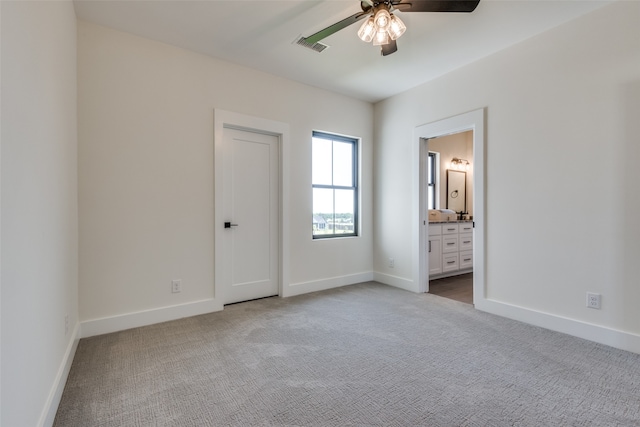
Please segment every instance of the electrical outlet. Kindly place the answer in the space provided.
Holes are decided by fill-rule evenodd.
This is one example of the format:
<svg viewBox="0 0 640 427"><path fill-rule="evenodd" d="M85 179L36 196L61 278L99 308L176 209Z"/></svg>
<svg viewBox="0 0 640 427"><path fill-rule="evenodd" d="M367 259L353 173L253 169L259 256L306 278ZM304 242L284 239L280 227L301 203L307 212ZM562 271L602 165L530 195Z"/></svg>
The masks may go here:
<svg viewBox="0 0 640 427"><path fill-rule="evenodd" d="M68 335L69 329L69 316L67 313L64 318L65 326L65 336Z"/></svg>
<svg viewBox="0 0 640 427"><path fill-rule="evenodd" d="M586 304L588 308L600 309L601 307L601 295L596 293L587 292L587 297Z"/></svg>
<svg viewBox="0 0 640 427"><path fill-rule="evenodd" d="M175 279L177 280L172 280L172 293L177 293L181 292L182 288L181 280L179 279Z"/></svg>
<svg viewBox="0 0 640 427"><path fill-rule="evenodd" d="M395 266L395 262L394 258L389 258L389 268L394 268Z"/></svg>

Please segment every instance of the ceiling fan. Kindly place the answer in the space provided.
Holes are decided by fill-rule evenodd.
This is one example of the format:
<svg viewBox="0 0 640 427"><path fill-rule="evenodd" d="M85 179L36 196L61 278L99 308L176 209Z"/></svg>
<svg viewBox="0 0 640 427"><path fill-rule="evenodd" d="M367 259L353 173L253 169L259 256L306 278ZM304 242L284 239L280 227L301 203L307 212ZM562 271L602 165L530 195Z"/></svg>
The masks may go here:
<svg viewBox="0 0 640 427"><path fill-rule="evenodd" d="M406 29L404 23L392 13L396 11L407 12L458 12L469 13L475 10L480 0L364 0L360 2L362 11L354 14L308 37L301 37L297 43L321 52L326 46L319 43L323 39L363 19L368 18L357 32L362 41L369 42L381 46L381 55L386 56L397 51L396 39L400 37Z"/></svg>

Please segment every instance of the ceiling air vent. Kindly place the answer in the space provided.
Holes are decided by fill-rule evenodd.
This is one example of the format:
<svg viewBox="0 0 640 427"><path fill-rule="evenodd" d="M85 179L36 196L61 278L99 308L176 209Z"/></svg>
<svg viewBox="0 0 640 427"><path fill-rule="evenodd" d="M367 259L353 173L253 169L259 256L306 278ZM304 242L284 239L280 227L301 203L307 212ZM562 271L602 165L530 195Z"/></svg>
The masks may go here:
<svg viewBox="0 0 640 427"><path fill-rule="evenodd" d="M313 43L311 43L307 42L306 38L302 36L299 36L295 41L295 43L299 45L313 50L319 53L320 53L329 47L329 46L319 42Z"/></svg>

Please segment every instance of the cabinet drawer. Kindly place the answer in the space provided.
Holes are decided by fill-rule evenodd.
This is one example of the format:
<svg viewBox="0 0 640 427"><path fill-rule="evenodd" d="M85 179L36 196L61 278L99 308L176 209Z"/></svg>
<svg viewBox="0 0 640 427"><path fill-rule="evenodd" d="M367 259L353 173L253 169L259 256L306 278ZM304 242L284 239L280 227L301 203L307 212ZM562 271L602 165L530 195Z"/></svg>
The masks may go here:
<svg viewBox="0 0 640 427"><path fill-rule="evenodd" d="M473 223L471 222L466 222L464 223L460 223L458 224L459 228L459 233L472 233L473 231Z"/></svg>
<svg viewBox="0 0 640 427"><path fill-rule="evenodd" d="M458 232L458 224L456 223L452 224L443 224L442 227L442 234L457 234Z"/></svg>
<svg viewBox="0 0 640 427"><path fill-rule="evenodd" d="M458 252L458 235L447 235L445 234L442 238L442 252L445 253Z"/></svg>
<svg viewBox="0 0 640 427"><path fill-rule="evenodd" d="M429 225L428 232L430 237L431 236L438 236L442 234L442 227L440 224L436 224L434 225Z"/></svg>
<svg viewBox="0 0 640 427"><path fill-rule="evenodd" d="M457 253L447 254L443 254L442 265L442 269L443 273L446 272L454 271L459 269L459 262L458 253L456 252Z"/></svg>
<svg viewBox="0 0 640 427"><path fill-rule="evenodd" d="M461 251L459 254L459 265L460 269L471 268L473 267L473 252L471 251Z"/></svg>
<svg viewBox="0 0 640 427"><path fill-rule="evenodd" d="M471 250L473 249L473 234L471 233L463 233L459 234L459 249L460 251Z"/></svg>

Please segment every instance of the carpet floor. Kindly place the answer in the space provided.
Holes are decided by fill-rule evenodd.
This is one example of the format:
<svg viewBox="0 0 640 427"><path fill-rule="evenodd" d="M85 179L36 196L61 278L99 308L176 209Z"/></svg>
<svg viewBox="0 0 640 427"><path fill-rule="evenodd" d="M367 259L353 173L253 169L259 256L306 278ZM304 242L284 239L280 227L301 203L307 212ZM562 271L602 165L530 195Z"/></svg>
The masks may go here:
<svg viewBox="0 0 640 427"><path fill-rule="evenodd" d="M428 294L416 294L371 282L284 299L276 297L227 306L223 311L80 340L55 421L54 426L171 426L175 427L200 426L640 426L640 355L479 312L470 305Z"/></svg>

